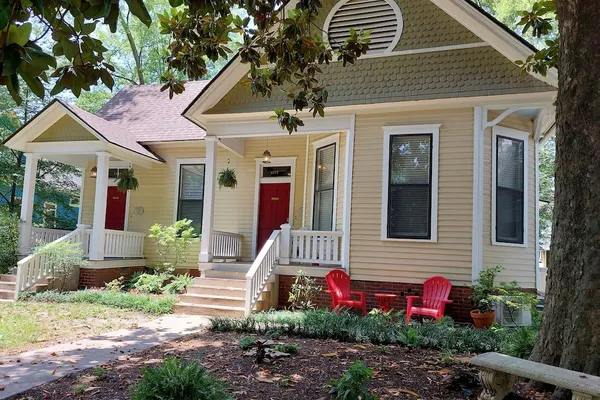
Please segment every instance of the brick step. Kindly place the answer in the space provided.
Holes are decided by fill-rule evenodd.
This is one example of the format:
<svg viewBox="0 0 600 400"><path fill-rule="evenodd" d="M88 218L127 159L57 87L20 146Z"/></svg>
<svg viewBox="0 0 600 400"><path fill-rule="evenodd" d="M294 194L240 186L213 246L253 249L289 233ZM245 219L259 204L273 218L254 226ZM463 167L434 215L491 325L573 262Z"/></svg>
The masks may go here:
<svg viewBox="0 0 600 400"><path fill-rule="evenodd" d="M4 275L0 275L0 281L7 282L16 282L16 275L10 274L2 274Z"/></svg>
<svg viewBox="0 0 600 400"><path fill-rule="evenodd" d="M240 317L244 316L244 307L232 307L213 305L212 306L181 302L174 305L174 312L177 314L198 315L205 316L219 316L236 317Z"/></svg>
<svg viewBox="0 0 600 400"><path fill-rule="evenodd" d="M0 289L0 299L13 300L14 298L14 291L12 290L4 290Z"/></svg>
<svg viewBox="0 0 600 400"><path fill-rule="evenodd" d="M0 290L6 290L13 291L15 290L16 282L14 282L0 281Z"/></svg>

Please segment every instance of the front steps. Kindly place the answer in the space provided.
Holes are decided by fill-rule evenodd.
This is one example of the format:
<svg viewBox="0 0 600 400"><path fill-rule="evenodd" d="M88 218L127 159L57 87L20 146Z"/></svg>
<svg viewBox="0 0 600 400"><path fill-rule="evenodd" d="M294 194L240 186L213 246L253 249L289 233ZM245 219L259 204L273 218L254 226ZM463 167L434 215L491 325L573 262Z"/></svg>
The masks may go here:
<svg viewBox="0 0 600 400"><path fill-rule="evenodd" d="M195 278L193 285L189 286L186 293L179 295L179 300L174 309L174 313L210 316L222 316L237 317L244 316L244 309L246 293L245 267L233 269L204 270L205 277ZM267 310L277 305L278 299L278 293L276 282L277 277L275 276L266 286L255 306L254 311Z"/></svg>
<svg viewBox="0 0 600 400"><path fill-rule="evenodd" d="M14 295L16 283L16 275L10 275L0 275L0 300L14 300Z"/></svg>

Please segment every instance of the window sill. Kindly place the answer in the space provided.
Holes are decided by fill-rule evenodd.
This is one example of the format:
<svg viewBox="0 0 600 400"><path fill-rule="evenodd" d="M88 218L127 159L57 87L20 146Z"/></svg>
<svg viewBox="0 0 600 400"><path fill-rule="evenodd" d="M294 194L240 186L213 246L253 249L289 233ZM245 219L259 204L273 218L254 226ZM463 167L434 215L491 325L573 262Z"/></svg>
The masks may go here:
<svg viewBox="0 0 600 400"><path fill-rule="evenodd" d="M517 243L508 243L502 242L492 241L492 245L495 246L513 247L522 248L527 248L529 244L525 243L521 244Z"/></svg>
<svg viewBox="0 0 600 400"><path fill-rule="evenodd" d="M394 242L404 242L425 243L438 243L437 238L427 239L411 239L391 238L383 237L382 236L381 241Z"/></svg>

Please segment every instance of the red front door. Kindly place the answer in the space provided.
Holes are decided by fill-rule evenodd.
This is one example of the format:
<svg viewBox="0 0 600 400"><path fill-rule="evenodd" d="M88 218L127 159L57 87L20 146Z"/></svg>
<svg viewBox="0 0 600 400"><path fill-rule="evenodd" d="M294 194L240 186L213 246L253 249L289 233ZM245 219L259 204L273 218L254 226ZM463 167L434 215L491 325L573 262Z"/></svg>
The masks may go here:
<svg viewBox="0 0 600 400"><path fill-rule="evenodd" d="M124 230L125 221L126 203L127 193L119 192L116 186L108 186L106 214L105 229L118 230Z"/></svg>
<svg viewBox="0 0 600 400"><path fill-rule="evenodd" d="M257 252L261 252L260 251L274 230L279 230L281 225L287 223L289 219L290 195L290 183L264 183L260 185L259 208L258 231Z"/></svg>

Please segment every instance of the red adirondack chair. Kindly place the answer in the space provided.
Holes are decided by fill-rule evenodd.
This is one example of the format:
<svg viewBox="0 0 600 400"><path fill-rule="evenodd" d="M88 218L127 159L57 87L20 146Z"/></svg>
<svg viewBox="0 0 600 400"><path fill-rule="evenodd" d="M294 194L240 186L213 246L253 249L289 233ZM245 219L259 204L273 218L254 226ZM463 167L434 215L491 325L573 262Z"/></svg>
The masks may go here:
<svg viewBox="0 0 600 400"><path fill-rule="evenodd" d="M364 292L352 291L350 289L350 277L342 270L331 270L326 276L326 282L329 289L325 291L330 294L332 298L331 307L332 310L338 307L342 307L357 308L361 310L364 317L366 314L366 295ZM352 300L351 295L360 296L360 300Z"/></svg>
<svg viewBox="0 0 600 400"><path fill-rule="evenodd" d="M450 291L452 287L451 283L446 279L440 276L435 276L425 280L424 285L423 296L406 296L407 302L406 323L409 324L412 315L415 314L430 316L438 320L444 315L444 311L446 304L452 303L454 301L448 299ZM418 299L422 299L422 307L414 307L413 302Z"/></svg>

